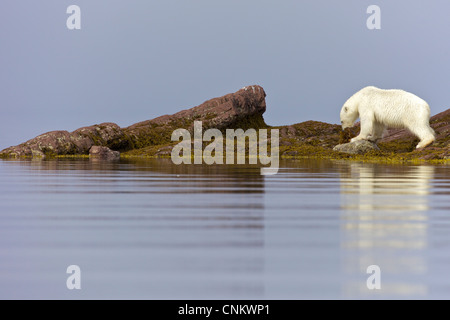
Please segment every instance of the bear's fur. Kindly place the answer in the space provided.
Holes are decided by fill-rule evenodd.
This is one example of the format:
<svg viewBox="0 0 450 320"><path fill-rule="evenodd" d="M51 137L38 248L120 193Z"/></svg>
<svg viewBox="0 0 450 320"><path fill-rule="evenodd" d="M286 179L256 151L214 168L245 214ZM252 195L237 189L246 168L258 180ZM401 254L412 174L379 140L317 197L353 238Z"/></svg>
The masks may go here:
<svg viewBox="0 0 450 320"><path fill-rule="evenodd" d="M360 117L361 127L360 134L350 141L366 140L375 142L382 138L386 128L406 128L421 140L415 148L422 148L427 146L434 142L435 138L435 134L429 123L430 113L430 109L428 105L425 101L413 94L405 91L396 89L388 90L381 89L371 86L362 89L356 93L346 101L341 110L340 117L343 130L348 127L352 127L355 121Z"/></svg>

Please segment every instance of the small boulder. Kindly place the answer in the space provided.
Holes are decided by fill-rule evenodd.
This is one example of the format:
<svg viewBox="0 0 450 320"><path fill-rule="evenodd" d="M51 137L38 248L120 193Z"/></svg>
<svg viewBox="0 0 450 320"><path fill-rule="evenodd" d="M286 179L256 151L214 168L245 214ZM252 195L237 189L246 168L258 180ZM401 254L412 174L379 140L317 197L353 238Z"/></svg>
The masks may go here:
<svg viewBox="0 0 450 320"><path fill-rule="evenodd" d="M109 147L99 146L92 146L89 151L89 156L91 159L106 160L117 160L120 158L120 154L118 151L114 151L108 148Z"/></svg>
<svg viewBox="0 0 450 320"><path fill-rule="evenodd" d="M380 150L378 146L374 143L366 140L357 140L357 141L336 145L333 149L333 151L335 151L352 154L363 154L367 153L371 151L378 151Z"/></svg>

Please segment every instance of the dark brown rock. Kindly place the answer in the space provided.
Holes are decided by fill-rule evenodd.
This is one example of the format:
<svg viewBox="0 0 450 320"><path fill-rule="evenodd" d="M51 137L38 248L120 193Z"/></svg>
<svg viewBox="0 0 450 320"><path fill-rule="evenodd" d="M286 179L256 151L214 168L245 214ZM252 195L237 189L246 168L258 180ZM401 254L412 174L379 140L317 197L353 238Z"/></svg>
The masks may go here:
<svg viewBox="0 0 450 320"><path fill-rule="evenodd" d="M93 145L110 145L123 137L123 132L117 124L111 123L102 123L102 124L81 128L70 133L66 131L51 131L38 136L20 145L8 148L0 152L0 155L12 157L40 157L60 155L66 155L87 154Z"/></svg>
<svg viewBox="0 0 450 320"><path fill-rule="evenodd" d="M118 151L114 151L108 148L109 147L99 146L92 146L89 151L89 156L91 159L106 160L117 160L120 158L120 154Z"/></svg>
<svg viewBox="0 0 450 320"><path fill-rule="evenodd" d="M289 146L301 143L327 148L331 148L337 144L339 140L339 134L341 130L341 126L317 121L307 121L300 123L286 126L278 127L280 131L280 145Z"/></svg>
<svg viewBox="0 0 450 320"><path fill-rule="evenodd" d="M53 155L87 154L92 146L104 146L114 150L124 151L158 145L166 144L171 142L171 135L174 130L180 128L192 129L195 120L201 121L204 129L213 127L218 129L235 128L240 128L244 129L266 127L262 115L266 111L265 93L262 87L254 85L245 87L231 94L209 100L196 107L181 111L175 114L161 116L152 120L143 121L122 129L114 123L107 123L81 128L70 133L66 131L55 131L46 133L17 146L8 148L0 152L0 156L7 157L31 157ZM166 154L167 150L163 149L162 154Z"/></svg>
<svg viewBox="0 0 450 320"><path fill-rule="evenodd" d="M235 122L245 117L257 115L262 115L266 109L266 104L265 99L266 95L264 89L257 85L244 87L236 92L221 97L208 100L200 105L187 110L183 110L172 115L164 115L154 119L137 123L126 129L132 130L143 126L154 125L166 125L178 122L199 120L209 122L202 127L229 128Z"/></svg>
<svg viewBox="0 0 450 320"><path fill-rule="evenodd" d="M193 127L194 121L202 121L202 126L204 130L211 128L223 129L230 128L243 128L241 129L267 127L262 116L266 109L265 92L262 87L255 85L245 87L234 93L228 94L224 96L208 100L200 105L187 110L183 110L172 115L164 115L151 120L140 122L123 129L129 140L129 149L137 149L155 145L165 144L171 142L171 135L174 130L180 128L184 128L193 131Z"/></svg>
<svg viewBox="0 0 450 320"><path fill-rule="evenodd" d="M347 128L346 129L341 131L340 134L339 144L342 144L349 143L352 138L357 136L360 129L358 124L358 126L351 127Z"/></svg>
<svg viewBox="0 0 450 320"><path fill-rule="evenodd" d="M110 146L120 139L124 136L121 128L117 124L113 123L101 123L103 124L80 128L72 132L72 139L78 149L84 151L89 150L92 145Z"/></svg>

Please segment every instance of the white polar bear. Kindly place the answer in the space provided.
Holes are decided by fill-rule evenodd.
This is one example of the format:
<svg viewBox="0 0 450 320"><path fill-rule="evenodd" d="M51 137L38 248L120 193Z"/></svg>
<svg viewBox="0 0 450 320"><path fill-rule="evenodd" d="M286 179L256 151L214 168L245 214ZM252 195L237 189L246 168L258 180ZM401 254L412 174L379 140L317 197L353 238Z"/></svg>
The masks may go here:
<svg viewBox="0 0 450 320"><path fill-rule="evenodd" d="M422 148L427 146L435 140L435 134L429 123L430 113L430 109L428 105L425 101L413 94L405 91L396 89L388 90L380 89L372 86L368 86L360 90L347 100L341 110L340 117L343 130L348 127L352 127L359 116L361 123L361 130L359 135L350 141L367 140L375 142L382 138L386 128L406 128L419 138L420 141L416 148Z"/></svg>

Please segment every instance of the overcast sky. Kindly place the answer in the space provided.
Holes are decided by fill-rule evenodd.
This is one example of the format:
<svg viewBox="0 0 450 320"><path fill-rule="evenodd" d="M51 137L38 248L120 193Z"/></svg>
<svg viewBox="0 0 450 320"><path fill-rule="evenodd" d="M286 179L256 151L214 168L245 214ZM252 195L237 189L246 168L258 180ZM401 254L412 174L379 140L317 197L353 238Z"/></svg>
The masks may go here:
<svg viewBox="0 0 450 320"><path fill-rule="evenodd" d="M290 124L310 120L339 123L339 109L349 96L366 85L373 85L383 88L400 88L415 93L429 103L433 114L446 110L450 104L450 0L371 0L328 1L252 0L85 0L0 0L0 149L21 143L42 133L53 130L74 130L80 127L103 122L113 122L124 126L198 105L208 99L236 91L245 85L260 84L267 93L266 123L273 125ZM367 7L373 3L381 7L381 30L367 30ZM71 3L81 7L81 30L68 30L66 9Z"/></svg>

